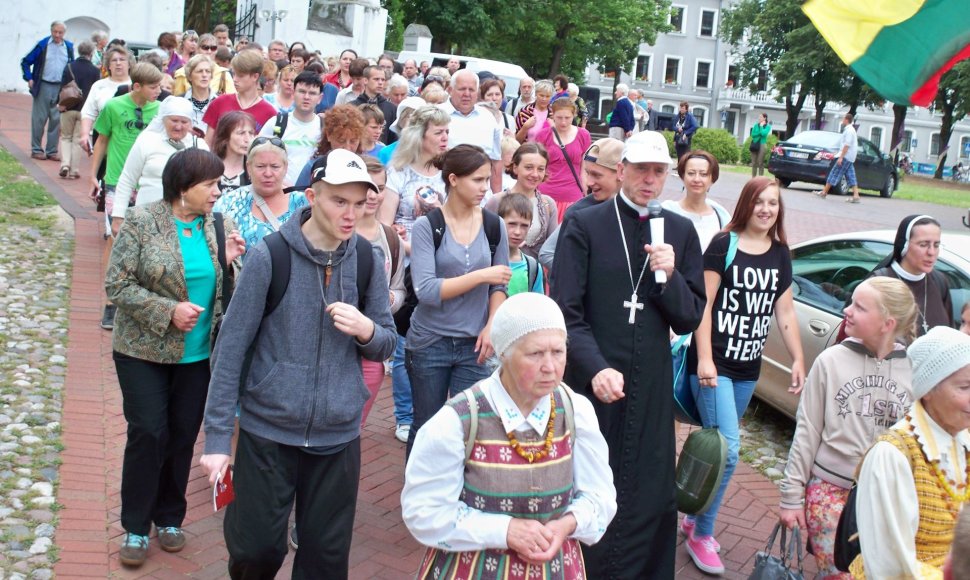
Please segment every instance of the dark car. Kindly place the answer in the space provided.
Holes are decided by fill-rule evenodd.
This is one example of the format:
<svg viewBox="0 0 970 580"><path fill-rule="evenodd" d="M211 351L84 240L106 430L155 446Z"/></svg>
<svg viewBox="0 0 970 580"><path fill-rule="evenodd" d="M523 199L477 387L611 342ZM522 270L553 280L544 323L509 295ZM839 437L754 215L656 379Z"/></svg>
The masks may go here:
<svg viewBox="0 0 970 580"><path fill-rule="evenodd" d="M824 184L830 170L838 155L841 134L829 131L809 130L797 134L785 141L780 142L773 148L767 169L786 187L795 181ZM858 150L854 167L860 189L878 191L882 197L891 197L898 187L898 173L888 154L882 153L876 145L869 140L859 137L858 142ZM848 194L850 189L844 176L831 190L837 194Z"/></svg>

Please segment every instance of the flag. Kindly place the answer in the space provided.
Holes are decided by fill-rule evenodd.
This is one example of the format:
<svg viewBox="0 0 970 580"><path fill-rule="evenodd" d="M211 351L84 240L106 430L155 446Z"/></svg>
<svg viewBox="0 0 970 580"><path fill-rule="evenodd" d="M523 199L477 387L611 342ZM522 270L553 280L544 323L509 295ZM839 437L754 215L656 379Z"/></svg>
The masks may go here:
<svg viewBox="0 0 970 580"><path fill-rule="evenodd" d="M941 76L959 61L970 57L970 11L967 0L807 0L802 9L835 52L856 74L884 98L898 104L928 106L935 97Z"/></svg>

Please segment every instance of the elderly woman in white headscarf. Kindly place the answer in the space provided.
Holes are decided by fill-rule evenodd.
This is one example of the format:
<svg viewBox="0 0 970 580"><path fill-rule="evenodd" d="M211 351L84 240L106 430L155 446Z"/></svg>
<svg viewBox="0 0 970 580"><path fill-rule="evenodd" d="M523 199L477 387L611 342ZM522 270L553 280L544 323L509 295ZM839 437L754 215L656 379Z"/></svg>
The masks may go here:
<svg viewBox="0 0 970 580"><path fill-rule="evenodd" d="M936 326L914 341L907 351L912 363L912 392L916 401L904 418L878 439L865 456L858 479L856 512L861 553L849 570L855 578L886 579L943 579L942 567L952 544L957 517L970 497L970 431L970 337L950 327Z"/></svg>
<svg viewBox="0 0 970 580"><path fill-rule="evenodd" d="M401 499L403 518L413 536L428 548L417 578L467 578L532 577L586 578L579 541L589 544L599 541L616 512L616 495L608 462L608 446L599 431L592 404L562 384L566 353L566 330L563 315L555 302L540 293L521 293L507 299L495 313L490 336L501 364L491 376L453 398L419 430L406 469L406 480Z"/></svg>
<svg viewBox="0 0 970 580"><path fill-rule="evenodd" d="M112 213L112 230L115 236L119 231L129 205L145 205L162 199L162 172L169 158L177 151L191 147L208 150L207 144L192 133L192 105L188 100L180 98L168 98L161 103L158 114L154 117L145 130L138 136L127 157L114 194L114 207ZM127 199L129 203L118 202Z"/></svg>

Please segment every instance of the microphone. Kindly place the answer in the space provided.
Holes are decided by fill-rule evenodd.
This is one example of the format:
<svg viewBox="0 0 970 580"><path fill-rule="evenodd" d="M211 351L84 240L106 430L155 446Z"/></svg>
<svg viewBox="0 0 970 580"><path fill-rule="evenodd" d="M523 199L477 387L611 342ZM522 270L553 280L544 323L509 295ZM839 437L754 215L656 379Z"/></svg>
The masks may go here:
<svg viewBox="0 0 970 580"><path fill-rule="evenodd" d="M664 243L664 218L660 217L662 209L661 203L657 200L651 200L647 205L648 211L650 218L649 222L651 237L651 244L655 245ZM662 285L667 283L667 275L665 271L661 270L654 271L655 278L655 282Z"/></svg>

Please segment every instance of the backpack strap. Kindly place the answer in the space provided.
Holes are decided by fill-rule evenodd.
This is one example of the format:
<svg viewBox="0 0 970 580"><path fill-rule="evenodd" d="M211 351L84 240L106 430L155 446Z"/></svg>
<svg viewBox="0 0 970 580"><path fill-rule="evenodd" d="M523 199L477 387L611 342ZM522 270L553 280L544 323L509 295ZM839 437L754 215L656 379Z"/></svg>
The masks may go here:
<svg viewBox="0 0 970 580"><path fill-rule="evenodd" d="M232 297L232 289L230 267L227 260L226 249L226 236L222 213L214 212L213 216L216 239L218 261L222 270L223 277L222 284L222 311L224 313Z"/></svg>
<svg viewBox="0 0 970 580"><path fill-rule="evenodd" d="M391 268L390 277L393 277L398 271L399 265L399 258L401 242L399 235L389 226L382 223L381 226L384 232L389 248L391 263Z"/></svg>
<svg viewBox="0 0 970 580"><path fill-rule="evenodd" d="M492 260L493 260L497 249L501 241L501 234L502 218L495 213L486 209L482 209L483 222L483 226L488 243Z"/></svg>
<svg viewBox="0 0 970 580"><path fill-rule="evenodd" d="M528 282L528 291L533 291L538 275L538 264L535 258L527 254L523 253L522 255L524 258L527 266Z"/></svg>
<svg viewBox="0 0 970 580"><path fill-rule="evenodd" d="M731 231L729 234L729 242L725 262L725 273L733 262L736 256L739 239L737 232Z"/></svg>
<svg viewBox="0 0 970 580"><path fill-rule="evenodd" d="M288 113L284 111L281 111L277 113L275 125L273 131L274 136L281 139L285 133L288 122Z"/></svg>
<svg viewBox="0 0 970 580"><path fill-rule="evenodd" d="M432 231L435 254L440 247L446 227L446 222L441 208L434 208L425 216L428 218Z"/></svg>
<svg viewBox="0 0 970 580"><path fill-rule="evenodd" d="M286 292L290 278L291 258L289 248L280 232L275 232L262 238L266 243L270 253L271 273L271 279L266 301L263 317L269 316L279 305Z"/></svg>
<svg viewBox="0 0 970 580"><path fill-rule="evenodd" d="M469 428L465 444L465 462L467 463L471 456L477 436L478 426L478 405L474 388L469 388L462 392L468 402L469 410Z"/></svg>
<svg viewBox="0 0 970 580"><path fill-rule="evenodd" d="M371 243L362 236L356 234L357 272L358 308L362 313L366 305L366 295L369 284L374 262L373 251Z"/></svg>

